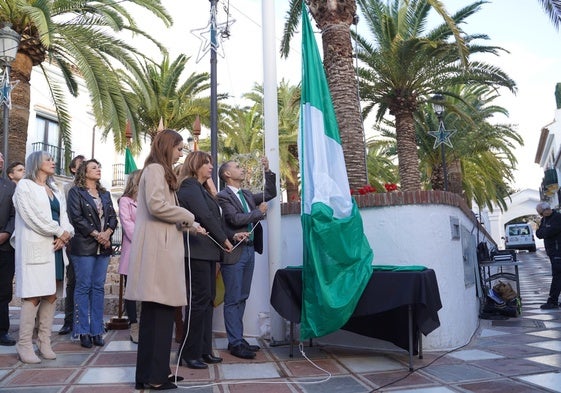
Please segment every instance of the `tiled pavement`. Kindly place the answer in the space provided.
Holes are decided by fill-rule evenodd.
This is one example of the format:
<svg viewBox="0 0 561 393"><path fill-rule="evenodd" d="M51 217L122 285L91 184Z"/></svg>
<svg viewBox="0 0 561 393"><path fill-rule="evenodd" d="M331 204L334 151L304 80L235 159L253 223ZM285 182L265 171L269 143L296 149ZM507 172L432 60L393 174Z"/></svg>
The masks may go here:
<svg viewBox="0 0 561 393"><path fill-rule="evenodd" d="M179 389L191 392L258 393L315 393L404 392L419 393L473 392L496 393L543 392L561 392L561 310L543 311L538 307L547 296L550 277L549 263L542 249L535 254L520 253L518 258L524 262L520 267L523 308L521 317L505 320L481 320L480 327L468 345L447 353L425 352L424 359L414 359L415 372L408 372L408 354L403 352L321 346L307 347L305 352L317 368L296 351L293 359L288 357L288 347L268 347L267 342L259 340L262 349L251 362L232 357L225 349L226 339L215 337L216 353L224 358L223 364L212 365L206 370L194 370L175 366L175 358L171 359L172 369L186 379L179 383ZM85 349L67 336L56 335L62 321L62 314L58 314L53 329L53 347L57 355L57 360L44 360L39 365L26 365L19 362L14 347L0 347L0 392L52 393L73 392L115 393L134 392L134 377L136 345L130 342L126 330L109 331L106 336L106 345L101 348ZM19 309L14 308L12 314L12 334L17 337ZM255 344L257 339L247 338Z"/></svg>

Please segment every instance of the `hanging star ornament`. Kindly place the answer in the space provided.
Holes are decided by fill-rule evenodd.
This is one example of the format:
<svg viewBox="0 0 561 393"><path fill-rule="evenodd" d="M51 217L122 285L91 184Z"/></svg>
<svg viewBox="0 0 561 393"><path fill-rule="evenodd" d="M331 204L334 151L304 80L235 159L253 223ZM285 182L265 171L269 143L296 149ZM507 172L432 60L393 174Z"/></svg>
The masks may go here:
<svg viewBox="0 0 561 393"><path fill-rule="evenodd" d="M0 77L0 106L5 106L9 109L12 109L11 102L11 91L16 85L20 81L10 82L9 78L9 74L3 73Z"/></svg>
<svg viewBox="0 0 561 393"><path fill-rule="evenodd" d="M435 140L433 147L435 149L441 145L441 144L445 144L451 148L453 148L453 146L450 140L450 137L456 133L456 130L446 130L443 125L444 124L440 123L438 131L429 131L428 134L436 139Z"/></svg>
<svg viewBox="0 0 561 393"><path fill-rule="evenodd" d="M217 52L223 59L225 56L222 44L224 38L229 38L229 28L235 23L236 19L230 19L229 21L220 23L215 26L216 37L213 44L211 33L212 21L209 21L205 27L191 30L191 32L195 37L201 41L196 59L197 63L209 52L211 48Z"/></svg>

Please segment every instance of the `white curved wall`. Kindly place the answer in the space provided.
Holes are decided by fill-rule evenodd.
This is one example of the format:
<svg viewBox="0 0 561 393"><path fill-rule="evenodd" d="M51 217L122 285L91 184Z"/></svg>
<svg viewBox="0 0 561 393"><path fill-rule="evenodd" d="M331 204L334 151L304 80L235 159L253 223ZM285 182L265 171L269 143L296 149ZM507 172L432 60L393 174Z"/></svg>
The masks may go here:
<svg viewBox="0 0 561 393"><path fill-rule="evenodd" d="M374 251L374 264L395 265L423 265L435 270L443 307L439 312L441 327L422 339L425 350L437 349L442 350L455 348L467 343L478 325L479 304L474 283L466 285L461 239L452 239L450 217L454 218L475 237L476 231L473 224L459 208L447 205L404 205L361 209L365 232ZM244 319L246 335L261 336L259 318L260 313L270 311L270 288L268 263L265 249L264 255L257 255L253 284ZM276 235L281 243L283 265L301 265L302 245L300 215L284 215L282 219L282 233ZM215 312L214 327L216 331L224 331L222 307L218 307ZM285 337L273 337L277 340L281 340Z"/></svg>

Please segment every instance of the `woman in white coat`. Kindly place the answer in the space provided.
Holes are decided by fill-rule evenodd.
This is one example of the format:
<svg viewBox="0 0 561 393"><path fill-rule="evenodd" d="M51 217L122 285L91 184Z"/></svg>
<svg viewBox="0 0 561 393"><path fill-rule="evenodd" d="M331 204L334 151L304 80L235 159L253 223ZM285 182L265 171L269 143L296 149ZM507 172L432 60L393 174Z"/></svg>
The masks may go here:
<svg viewBox="0 0 561 393"><path fill-rule="evenodd" d="M56 359L56 354L52 351L50 339L57 295L63 293L64 268L68 263L63 249L75 232L68 219L64 195L54 183L55 163L51 155L43 151L30 153L26 163L26 177L19 182L13 198L16 214L14 232L10 240L15 250L16 284L16 296L22 298L19 338L16 348L21 361L25 363L40 363L40 359L34 352L32 338L36 316L38 316L39 324L37 342L40 354L46 359Z"/></svg>

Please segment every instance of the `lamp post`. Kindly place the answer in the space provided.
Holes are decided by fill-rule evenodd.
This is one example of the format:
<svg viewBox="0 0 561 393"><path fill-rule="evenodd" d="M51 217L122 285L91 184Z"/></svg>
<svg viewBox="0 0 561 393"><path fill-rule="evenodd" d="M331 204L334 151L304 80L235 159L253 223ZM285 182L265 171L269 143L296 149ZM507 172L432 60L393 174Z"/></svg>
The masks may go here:
<svg viewBox="0 0 561 393"><path fill-rule="evenodd" d="M5 22L3 27L0 31L0 62L3 66L2 83L0 87L0 101L3 105L3 137L4 151L3 153L5 162L4 169L9 165L8 148L9 116L9 110L11 105L11 101L10 97L11 93L10 75L11 65L15 58L19 47L20 35L11 28L11 24ZM7 171L3 169L3 177L7 178Z"/></svg>
<svg viewBox="0 0 561 393"><path fill-rule="evenodd" d="M446 131L443 120L444 106L444 98L442 94L435 94L432 98L433 109L438 119L438 131L429 131L429 134L435 138L434 148L440 147L441 151L441 155L444 185L444 190L448 192L448 181L446 161L445 152L445 145L453 147L450 141L450 136L454 134L455 130Z"/></svg>
<svg viewBox="0 0 561 393"><path fill-rule="evenodd" d="M200 119L199 115L196 115L196 117L192 127L193 142L193 146L192 151L194 151L198 150L199 139L201 132L201 126Z"/></svg>

